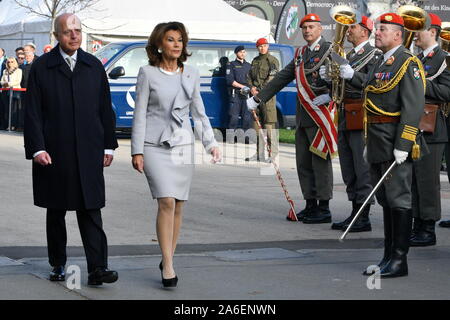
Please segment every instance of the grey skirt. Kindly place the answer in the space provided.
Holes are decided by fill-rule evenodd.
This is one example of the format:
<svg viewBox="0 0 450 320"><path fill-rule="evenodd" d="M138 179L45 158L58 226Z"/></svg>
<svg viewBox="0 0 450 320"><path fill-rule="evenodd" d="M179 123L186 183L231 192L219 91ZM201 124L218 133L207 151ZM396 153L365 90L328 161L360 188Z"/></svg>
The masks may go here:
<svg viewBox="0 0 450 320"><path fill-rule="evenodd" d="M144 171L147 178L153 199L169 197L179 200L188 200L189 193L194 170L194 144L171 147L161 146L146 144L144 148Z"/></svg>

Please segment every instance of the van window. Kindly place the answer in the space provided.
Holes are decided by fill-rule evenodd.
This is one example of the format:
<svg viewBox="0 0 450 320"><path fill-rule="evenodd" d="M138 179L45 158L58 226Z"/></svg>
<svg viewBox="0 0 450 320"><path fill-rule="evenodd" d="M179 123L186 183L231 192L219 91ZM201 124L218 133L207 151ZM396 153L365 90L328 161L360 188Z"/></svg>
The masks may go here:
<svg viewBox="0 0 450 320"><path fill-rule="evenodd" d="M111 69L116 67L121 66L125 69L125 77L137 77L140 67L144 65L148 65L148 57L144 47L137 47L139 48L134 48L125 53L119 60L115 62Z"/></svg>
<svg viewBox="0 0 450 320"><path fill-rule="evenodd" d="M118 44L107 44L109 45L103 47L94 53L94 57L95 55L102 63L104 65L124 47L124 45Z"/></svg>
<svg viewBox="0 0 450 320"><path fill-rule="evenodd" d="M221 65L218 59L220 59L219 54L219 49L211 49L203 48L189 47L187 51L193 54L187 59L186 64L194 67L199 70L200 76L216 76L219 71L220 73Z"/></svg>
<svg viewBox="0 0 450 320"><path fill-rule="evenodd" d="M245 58L247 62L251 63L254 58L259 55L259 53L255 47L255 49L251 48L253 49L246 49L247 54ZM271 50L269 49L270 54L274 56L279 61L281 70L284 66L282 59L281 61L281 56L280 51L276 50ZM226 49L225 51L225 55L230 61L234 61L236 58L236 56L234 52L234 49Z"/></svg>

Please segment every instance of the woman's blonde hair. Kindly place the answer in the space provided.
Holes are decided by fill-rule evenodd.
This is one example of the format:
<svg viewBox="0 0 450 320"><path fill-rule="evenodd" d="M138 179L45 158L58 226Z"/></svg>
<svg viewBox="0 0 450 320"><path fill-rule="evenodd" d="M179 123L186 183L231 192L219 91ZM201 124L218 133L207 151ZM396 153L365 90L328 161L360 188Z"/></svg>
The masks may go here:
<svg viewBox="0 0 450 320"><path fill-rule="evenodd" d="M9 71L13 70L13 71L17 69L19 66L17 60L13 57L11 57L7 59L6 66L7 70ZM8 63L8 62L13 62L10 66Z"/></svg>

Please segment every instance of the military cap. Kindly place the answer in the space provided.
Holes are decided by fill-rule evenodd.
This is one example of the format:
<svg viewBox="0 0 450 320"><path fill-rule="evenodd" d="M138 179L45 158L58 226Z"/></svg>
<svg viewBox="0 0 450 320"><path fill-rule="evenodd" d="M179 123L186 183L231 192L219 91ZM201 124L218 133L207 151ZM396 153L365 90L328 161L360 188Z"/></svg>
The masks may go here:
<svg viewBox="0 0 450 320"><path fill-rule="evenodd" d="M383 14L379 17L378 18L376 22L378 23L389 24L395 24L404 27L404 22L403 18L399 15L395 13L386 13L384 14Z"/></svg>
<svg viewBox="0 0 450 320"><path fill-rule="evenodd" d="M245 50L245 47L241 45L237 46L234 50L234 52L235 54L239 52L240 51Z"/></svg>
<svg viewBox="0 0 450 320"><path fill-rule="evenodd" d="M264 44L268 44L268 43L267 39L263 38L259 38L261 39L258 39L256 43L256 47L260 47L259 46Z"/></svg>
<svg viewBox="0 0 450 320"><path fill-rule="evenodd" d="M362 16L362 21L361 19L360 25L362 26L371 32L373 31L374 24L372 20L366 16Z"/></svg>
<svg viewBox="0 0 450 320"><path fill-rule="evenodd" d="M301 20L299 25L300 27L301 28L304 22L321 22L320 16L319 15L314 13L310 13L310 14L305 15Z"/></svg>
<svg viewBox="0 0 450 320"><path fill-rule="evenodd" d="M440 29L442 24L442 20L436 14L430 13L429 12L429 16L431 21L431 27L436 27Z"/></svg>

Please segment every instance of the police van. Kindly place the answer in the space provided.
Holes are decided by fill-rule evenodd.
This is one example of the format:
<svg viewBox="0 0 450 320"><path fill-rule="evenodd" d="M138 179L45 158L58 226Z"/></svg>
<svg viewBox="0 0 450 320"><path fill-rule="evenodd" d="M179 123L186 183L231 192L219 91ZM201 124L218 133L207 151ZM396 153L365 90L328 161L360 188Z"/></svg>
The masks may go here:
<svg viewBox="0 0 450 320"><path fill-rule="evenodd" d="M230 105L225 76L227 62L235 60L234 48L239 45L243 45L247 52L246 60L250 62L259 54L254 43L223 41L189 41L188 46L188 52L192 54L185 63L198 69L201 77L200 82L200 90L207 114L213 127L220 129L226 129L229 121L228 111ZM94 54L104 65L109 81L113 108L117 117L116 126L118 131L127 131L131 129L135 102L135 94L137 75L140 67L149 63L145 49L146 42L121 42L119 43L111 43L101 49ZM278 126L283 127L295 126L296 98L296 88L294 82L292 82L277 94ZM295 49L290 45L270 44L270 53L278 59L282 70L293 58Z"/></svg>

